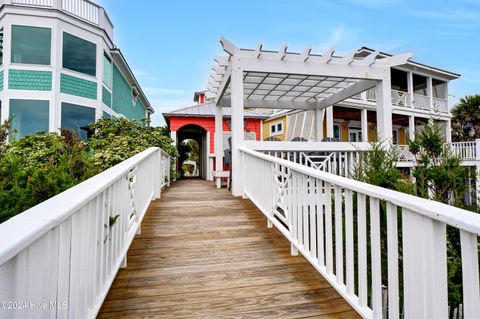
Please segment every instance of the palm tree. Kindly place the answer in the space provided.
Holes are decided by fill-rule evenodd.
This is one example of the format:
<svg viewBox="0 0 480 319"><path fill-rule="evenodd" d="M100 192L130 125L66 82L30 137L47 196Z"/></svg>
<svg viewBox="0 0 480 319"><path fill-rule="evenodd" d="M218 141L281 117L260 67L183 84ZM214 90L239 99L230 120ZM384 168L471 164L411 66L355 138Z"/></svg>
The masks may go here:
<svg viewBox="0 0 480 319"><path fill-rule="evenodd" d="M464 141L473 140L480 137L480 93L475 95L469 95L465 97L460 99L459 103L452 109L452 136L455 141Z"/></svg>

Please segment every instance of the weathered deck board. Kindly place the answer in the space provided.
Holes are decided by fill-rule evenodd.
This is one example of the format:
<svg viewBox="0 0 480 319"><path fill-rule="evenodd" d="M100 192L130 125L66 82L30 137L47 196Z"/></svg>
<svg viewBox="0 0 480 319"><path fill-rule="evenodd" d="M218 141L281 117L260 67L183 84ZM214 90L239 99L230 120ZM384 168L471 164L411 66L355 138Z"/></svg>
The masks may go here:
<svg viewBox="0 0 480 319"><path fill-rule="evenodd" d="M213 184L202 180L191 179L176 182L171 188L162 193L162 198L151 205L142 225L142 234L134 239L128 255L128 267L119 271L99 314L99 318L339 318L360 318L357 314L302 256L291 257L289 244L277 230L266 228L266 220L250 201L232 197L228 191L215 189Z"/></svg>

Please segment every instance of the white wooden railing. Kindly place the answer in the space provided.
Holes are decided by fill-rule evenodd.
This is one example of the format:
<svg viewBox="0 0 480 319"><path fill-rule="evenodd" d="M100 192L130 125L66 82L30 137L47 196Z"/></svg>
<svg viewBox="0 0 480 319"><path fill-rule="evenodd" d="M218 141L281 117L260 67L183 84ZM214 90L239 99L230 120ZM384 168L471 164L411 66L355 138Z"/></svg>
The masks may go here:
<svg viewBox="0 0 480 319"><path fill-rule="evenodd" d="M392 89L391 91L392 101L392 105L397 106L406 107L410 105L409 100L409 93L403 91L395 90Z"/></svg>
<svg viewBox="0 0 480 319"><path fill-rule="evenodd" d="M119 268L126 265L126 253L136 233L140 232L140 225L151 200L160 197L161 186L169 184L170 156L158 148L150 148L66 191L0 224L0 318L94 318L100 308L114 278Z"/></svg>
<svg viewBox="0 0 480 319"><path fill-rule="evenodd" d="M333 174L346 177L351 177L354 172L355 164L359 162L363 152L370 150L370 144L366 142L356 142L352 143L338 142L269 142L247 141L246 146L250 149L262 152L262 153L287 160Z"/></svg>
<svg viewBox="0 0 480 319"><path fill-rule="evenodd" d="M480 215L437 202L420 198L334 175L242 147L241 149L244 193L262 212L267 218L269 227L275 226L291 242L293 254L299 252L316 268L356 311L365 318L382 318L382 311L388 311L388 318L399 318L402 314L406 319L429 318L448 318L447 257L446 226L452 226L460 231L463 284L463 306L465 319L477 318L480 313L480 292L478 254L478 237L480 233ZM383 285L388 287L388 299L383 303L382 294ZM382 257L386 250L386 262L382 264ZM382 252L382 244L386 247Z"/></svg>
<svg viewBox="0 0 480 319"><path fill-rule="evenodd" d="M479 155L480 157L480 140L474 140L476 141L454 142L449 144L445 144L444 147L448 147L454 156L458 156L461 159L465 161L471 161L480 160Z"/></svg>
<svg viewBox="0 0 480 319"><path fill-rule="evenodd" d="M0 4L17 5L26 6L43 7L57 9L100 27L105 30L109 37L113 40L113 25L107 14L103 8L94 2L89 0L0 0Z"/></svg>

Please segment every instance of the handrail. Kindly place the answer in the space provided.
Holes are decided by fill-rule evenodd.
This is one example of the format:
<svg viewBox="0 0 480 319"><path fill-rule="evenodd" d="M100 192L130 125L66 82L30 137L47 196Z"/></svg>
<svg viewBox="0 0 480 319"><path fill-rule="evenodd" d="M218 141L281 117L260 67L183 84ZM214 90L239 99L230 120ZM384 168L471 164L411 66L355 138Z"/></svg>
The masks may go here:
<svg viewBox="0 0 480 319"><path fill-rule="evenodd" d="M160 149L152 147L128 159L57 195L13 217L5 222L0 224L0 233L2 237L10 239L0 241L0 265L3 264L53 228L57 226L70 216L86 203L106 189L110 185L123 176L138 163L147 158Z"/></svg>
<svg viewBox="0 0 480 319"><path fill-rule="evenodd" d="M447 224L456 228L460 234L460 240L462 272L464 319L476 319L480 310L480 286L478 256L478 237L480 233L480 215L441 203L386 189L328 173L286 160L241 147L240 152L243 165L243 192L268 219L268 227L276 227L291 244L292 255L300 253L362 317L369 319L382 318L385 311L389 318L448 318ZM386 243L387 249L382 249L382 243Z"/></svg>
<svg viewBox="0 0 480 319"><path fill-rule="evenodd" d="M162 187L170 184L170 171L171 157L159 148L152 147L18 215L0 225L0 235L5 239L0 241L0 301L26 301L49 305L49 308L29 307L23 308L21 314L25 317L39 317L39 311L49 311L48 316L79 318L94 318L98 312L119 268L126 267L127 259L126 255L134 236L140 232L142 220L152 200L160 197ZM17 308L3 308L1 312L15 318ZM63 308L52 307L52 304Z"/></svg>
<svg viewBox="0 0 480 319"><path fill-rule="evenodd" d="M324 152L333 151L341 151L339 152L349 151L353 152L360 151L366 151L371 149L371 144L367 142L289 142L267 141L245 141L245 146L249 149L260 151L326 151Z"/></svg>
<svg viewBox="0 0 480 319"><path fill-rule="evenodd" d="M282 159L260 153L241 146L240 151L247 154L287 167L295 171L321 179L325 181L357 192L361 192L366 195L374 197L411 210L425 216L480 236L480 214L475 214L469 211L435 201L422 198L369 184L314 169L306 166Z"/></svg>

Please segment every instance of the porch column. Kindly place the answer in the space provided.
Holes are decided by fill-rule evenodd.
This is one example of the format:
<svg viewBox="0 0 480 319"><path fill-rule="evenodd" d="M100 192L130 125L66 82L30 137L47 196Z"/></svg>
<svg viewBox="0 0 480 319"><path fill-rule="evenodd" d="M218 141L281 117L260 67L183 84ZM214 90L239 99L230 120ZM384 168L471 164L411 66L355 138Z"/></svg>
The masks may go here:
<svg viewBox="0 0 480 319"><path fill-rule="evenodd" d="M377 125L377 132L381 143L386 145L390 145L392 141L392 109L391 92L391 88L390 71L388 76L381 81L376 85L376 93L377 101L376 99Z"/></svg>
<svg viewBox="0 0 480 319"><path fill-rule="evenodd" d="M323 134L323 129L325 113L325 109L321 109L317 108L315 111L315 141L322 141L324 137Z"/></svg>
<svg viewBox="0 0 480 319"><path fill-rule="evenodd" d="M432 77L427 77L427 95L429 98L429 104L430 110L433 110L433 105L434 107L433 100L433 84Z"/></svg>
<svg viewBox="0 0 480 319"><path fill-rule="evenodd" d="M215 120L215 131L214 140L215 162L215 172L223 171L223 130L222 105L216 105ZM221 188L222 177L217 177L216 182L217 188Z"/></svg>
<svg viewBox="0 0 480 319"><path fill-rule="evenodd" d="M326 108L326 116L327 134L327 138L332 138L334 137L333 118L333 106L330 106Z"/></svg>
<svg viewBox="0 0 480 319"><path fill-rule="evenodd" d="M415 137L415 117L412 115L410 115L409 118L409 137L410 141L413 141Z"/></svg>
<svg viewBox="0 0 480 319"><path fill-rule="evenodd" d="M234 66L231 72L231 103L232 113L231 117L232 139L232 195L237 196L243 196L243 179L242 172L243 170L241 156L239 149L244 143L244 115L243 92L243 71L241 68Z"/></svg>
<svg viewBox="0 0 480 319"><path fill-rule="evenodd" d="M411 72L407 72L407 93L408 91L407 98L407 105L412 108L413 108L413 96L414 92L413 85L413 73Z"/></svg>
<svg viewBox="0 0 480 319"><path fill-rule="evenodd" d="M445 135L445 142L448 143L452 143L451 121L449 118L446 122L445 129L446 130Z"/></svg>
<svg viewBox="0 0 480 319"><path fill-rule="evenodd" d="M362 142L368 142L368 110L366 109L361 109L361 128L362 138Z"/></svg>

